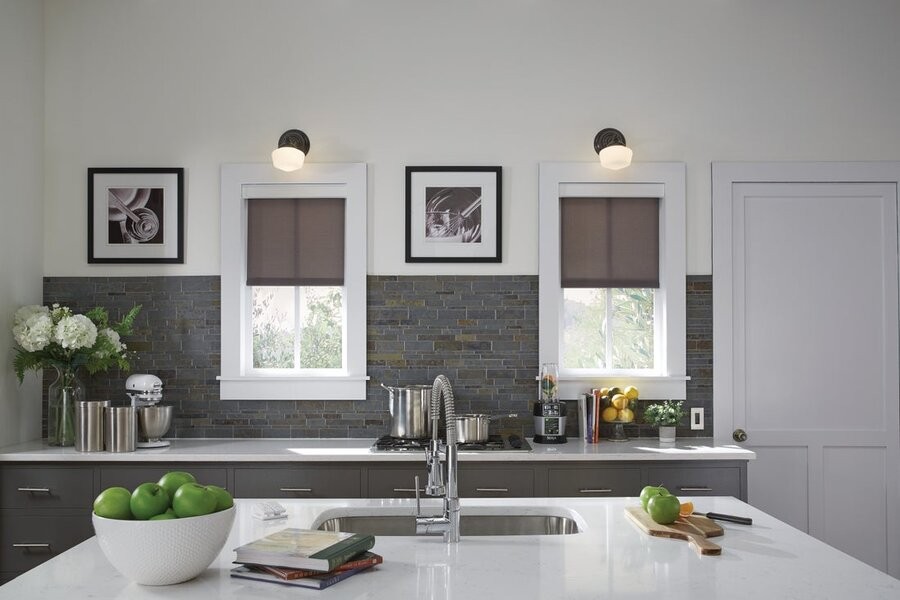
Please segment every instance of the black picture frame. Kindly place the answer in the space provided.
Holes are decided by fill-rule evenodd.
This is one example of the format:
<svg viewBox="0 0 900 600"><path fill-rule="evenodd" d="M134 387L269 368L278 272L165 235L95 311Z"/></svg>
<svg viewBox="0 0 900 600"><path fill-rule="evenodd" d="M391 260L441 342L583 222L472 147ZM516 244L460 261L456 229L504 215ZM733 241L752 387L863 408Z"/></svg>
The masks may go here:
<svg viewBox="0 0 900 600"><path fill-rule="evenodd" d="M405 262L411 263L502 263L502 166L406 166Z"/></svg>
<svg viewBox="0 0 900 600"><path fill-rule="evenodd" d="M89 168L87 179L88 198L87 209L87 259L89 264L184 264L184 168L130 167Z"/></svg>

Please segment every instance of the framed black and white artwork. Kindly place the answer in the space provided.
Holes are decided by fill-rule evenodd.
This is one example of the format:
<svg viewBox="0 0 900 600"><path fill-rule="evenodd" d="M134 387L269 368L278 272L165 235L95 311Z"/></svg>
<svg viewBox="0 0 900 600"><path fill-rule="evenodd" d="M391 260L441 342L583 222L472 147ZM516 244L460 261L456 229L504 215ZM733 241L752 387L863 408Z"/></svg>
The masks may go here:
<svg viewBox="0 0 900 600"><path fill-rule="evenodd" d="M457 167L418 166L406 168L406 263L473 262L502 262L502 217L501 166Z"/></svg>
<svg viewBox="0 0 900 600"><path fill-rule="evenodd" d="M182 168L88 168L88 263L176 263L184 263L184 173Z"/></svg>

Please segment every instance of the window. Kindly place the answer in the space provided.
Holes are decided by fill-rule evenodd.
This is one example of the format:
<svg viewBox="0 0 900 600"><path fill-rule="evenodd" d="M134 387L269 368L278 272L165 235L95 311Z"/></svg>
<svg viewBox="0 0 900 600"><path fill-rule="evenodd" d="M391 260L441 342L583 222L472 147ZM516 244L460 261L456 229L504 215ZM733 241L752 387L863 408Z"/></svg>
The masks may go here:
<svg viewBox="0 0 900 600"><path fill-rule="evenodd" d="M612 172L592 163L546 163L540 167L540 362L560 363L560 396L571 399L593 387L634 383L647 398L685 398L685 272L684 165L677 163L648 163L632 165L627 171Z"/></svg>
<svg viewBox="0 0 900 600"><path fill-rule="evenodd" d="M222 172L222 349L221 398L226 399L365 399L366 167L362 164L307 165L300 172L278 173L268 165L224 165Z"/></svg>

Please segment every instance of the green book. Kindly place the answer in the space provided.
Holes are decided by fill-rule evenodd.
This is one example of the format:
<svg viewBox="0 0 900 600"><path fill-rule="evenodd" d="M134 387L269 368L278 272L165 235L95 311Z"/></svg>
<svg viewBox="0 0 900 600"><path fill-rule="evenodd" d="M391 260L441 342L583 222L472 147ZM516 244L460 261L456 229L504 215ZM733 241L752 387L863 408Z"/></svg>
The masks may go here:
<svg viewBox="0 0 900 600"><path fill-rule="evenodd" d="M314 570L326 572L334 569L357 555L374 547L375 540L373 535L344 532L335 532L286 528L236 548L236 562L272 566Z"/></svg>

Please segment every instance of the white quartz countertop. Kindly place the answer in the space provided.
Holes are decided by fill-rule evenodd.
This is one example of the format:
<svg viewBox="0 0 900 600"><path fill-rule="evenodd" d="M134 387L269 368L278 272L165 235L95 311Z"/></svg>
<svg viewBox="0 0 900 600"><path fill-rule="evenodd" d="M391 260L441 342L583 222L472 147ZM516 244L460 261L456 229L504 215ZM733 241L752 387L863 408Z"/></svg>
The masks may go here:
<svg viewBox="0 0 900 600"><path fill-rule="evenodd" d="M100 452L84 453L71 448L51 447L39 440L0 448L0 462L166 462L338 462L423 461L423 453L414 451L398 452L373 451L371 447L375 440L370 438L361 439L327 438L318 439L172 439L169 447L139 450L123 453ZM537 444L529 439L533 451L499 451L459 452L459 461L500 462L575 461L739 460L755 459L755 453L736 445L714 445L712 438L683 438L673 445L662 444L655 438L640 438L622 442L602 441L596 444L588 444L579 439L556 445Z"/></svg>
<svg viewBox="0 0 900 600"><path fill-rule="evenodd" d="M463 537L458 545L448 545L439 537L377 537L374 551L384 556L384 563L321 591L229 578L235 547L285 527L309 528L324 512L401 512L412 516L415 502L406 500L282 500L290 516L285 522L265 523L249 517L252 500L237 501L237 519L225 547L209 569L192 581L167 587L146 587L128 581L113 569L101 552L94 537L0 587L0 598L81 599L188 600L265 598L272 600L299 598L471 600L480 598L545 599L586 599L609 598L685 600L774 598L856 600L900 598L900 582L732 497L693 498L698 509L753 517L752 527L723 523L725 535L714 539L723 548L720 556L699 556L685 541L650 537L625 518L624 508L638 503L635 498L585 499L463 499L462 513L548 514L567 515L575 519L581 532L572 535Z"/></svg>

